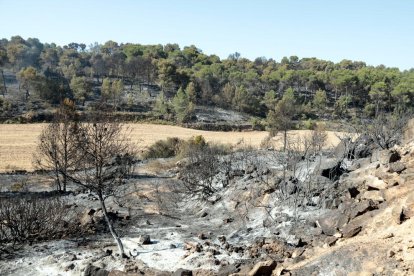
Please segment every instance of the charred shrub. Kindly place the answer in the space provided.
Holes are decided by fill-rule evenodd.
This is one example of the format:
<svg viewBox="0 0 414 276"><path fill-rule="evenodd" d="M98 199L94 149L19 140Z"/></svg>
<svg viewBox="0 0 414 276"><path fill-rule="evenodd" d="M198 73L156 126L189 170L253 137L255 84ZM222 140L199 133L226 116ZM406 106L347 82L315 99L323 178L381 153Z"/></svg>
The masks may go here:
<svg viewBox="0 0 414 276"><path fill-rule="evenodd" d="M19 196L21 197L4 198L0 198L0 251L10 246L27 243L32 244L33 242L47 240L55 238L60 234L67 224L62 217L66 212L64 203L59 197L49 198L41 198L37 196Z"/></svg>

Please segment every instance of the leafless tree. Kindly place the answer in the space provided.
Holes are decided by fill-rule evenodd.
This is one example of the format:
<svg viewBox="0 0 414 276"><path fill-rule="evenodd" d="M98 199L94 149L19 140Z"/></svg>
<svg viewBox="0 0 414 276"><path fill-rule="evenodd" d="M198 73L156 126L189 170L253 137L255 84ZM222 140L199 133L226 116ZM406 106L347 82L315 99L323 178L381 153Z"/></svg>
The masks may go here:
<svg viewBox="0 0 414 276"><path fill-rule="evenodd" d="M180 178L189 193L194 194L201 195L204 199L216 192L216 187L214 187L213 183L215 176L219 173L220 169L220 163L218 153L211 147L206 146L199 148L195 148L188 153L188 161L186 166L181 170L180 174Z"/></svg>
<svg viewBox="0 0 414 276"><path fill-rule="evenodd" d="M73 170L65 171L67 172L60 171L60 173L65 174L69 180L78 185L90 190L99 200L106 221L109 229L118 246L121 256L125 256L122 242L118 235L108 214L105 201L109 196L116 195L118 187L122 185L125 178L130 174L134 159L135 153L134 147L127 137L125 128L118 122L114 121L111 116L99 113L96 113L91 115L88 121L79 125L75 135L77 150L74 164L76 164Z"/></svg>
<svg viewBox="0 0 414 276"><path fill-rule="evenodd" d="M54 178L58 191L66 192L67 180L67 172L75 167L77 147L77 145L73 135L76 135L77 127L76 116L74 103L71 101L66 99L60 106L56 113L53 121L44 128L39 138L39 143L33 159L35 168L53 172Z"/></svg>
<svg viewBox="0 0 414 276"><path fill-rule="evenodd" d="M362 129L362 133L366 133L370 138L372 138L376 145L383 149L388 149L392 147L400 142L403 136L404 129L405 129L410 118L412 118L412 112L402 111L400 112L396 112L392 114L380 114L373 119L371 123L370 123Z"/></svg>

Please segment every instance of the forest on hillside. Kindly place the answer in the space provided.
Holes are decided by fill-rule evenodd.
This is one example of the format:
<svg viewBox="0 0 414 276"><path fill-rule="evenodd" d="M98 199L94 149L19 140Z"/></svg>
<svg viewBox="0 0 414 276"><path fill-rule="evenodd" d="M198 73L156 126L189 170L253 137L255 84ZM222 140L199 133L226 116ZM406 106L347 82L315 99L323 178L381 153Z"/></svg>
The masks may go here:
<svg viewBox="0 0 414 276"><path fill-rule="evenodd" d="M155 117L181 123L191 121L196 106L213 106L245 113L263 120L270 115L282 112L283 102L295 108L288 116L304 119L313 118L374 117L380 113L406 109L414 106L414 69L403 71L381 65L374 67L360 61L343 60L339 63L313 58L283 57L280 61L259 57L252 61L243 57L237 52L222 60L217 55L207 55L195 46L180 48L178 44L154 45L145 45L128 43L120 44L114 41L86 46L80 42L61 46L51 43L42 43L36 38L23 39L20 35L9 38L0 40L0 116L5 119L31 111L37 111L58 105L65 98L72 99L80 109L93 103L104 104L116 111L129 112L149 112ZM149 100L143 100L143 92Z"/></svg>

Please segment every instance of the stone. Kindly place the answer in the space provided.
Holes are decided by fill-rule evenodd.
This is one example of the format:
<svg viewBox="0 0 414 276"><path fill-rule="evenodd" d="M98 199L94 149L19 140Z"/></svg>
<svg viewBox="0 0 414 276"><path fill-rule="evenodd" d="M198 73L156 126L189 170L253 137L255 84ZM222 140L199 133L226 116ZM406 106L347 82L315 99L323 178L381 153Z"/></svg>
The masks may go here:
<svg viewBox="0 0 414 276"><path fill-rule="evenodd" d="M381 192L382 191L373 190L371 191L367 191L363 193L362 198L364 199L371 200L377 202L383 202L384 200L384 198Z"/></svg>
<svg viewBox="0 0 414 276"><path fill-rule="evenodd" d="M298 248L294 250L291 256L292 258L296 258L300 256L304 253L305 249L303 248Z"/></svg>
<svg viewBox="0 0 414 276"><path fill-rule="evenodd" d="M183 269L181 268L177 270L171 275L174 276L192 276L193 274L191 270Z"/></svg>
<svg viewBox="0 0 414 276"><path fill-rule="evenodd" d="M350 238L355 236L362 230L362 226L361 225L357 225L351 222L351 223L342 228L342 232L343 238Z"/></svg>
<svg viewBox="0 0 414 276"><path fill-rule="evenodd" d="M91 208L87 213L89 216L93 216L95 214L96 210Z"/></svg>
<svg viewBox="0 0 414 276"><path fill-rule="evenodd" d="M295 247L299 247L303 246L303 242L302 242L301 238L297 237L294 235L288 235L286 238L286 243L290 245Z"/></svg>
<svg viewBox="0 0 414 276"><path fill-rule="evenodd" d="M348 222L349 218L349 216L345 214L343 214L336 210L332 210L334 211L329 212L323 216L317 219L316 222L317 226L321 228L323 233L326 235L332 236L336 233L338 228L340 228Z"/></svg>
<svg viewBox="0 0 414 276"><path fill-rule="evenodd" d="M141 235L138 240L138 243L142 245L148 245L152 243L150 237L150 235Z"/></svg>
<svg viewBox="0 0 414 276"><path fill-rule="evenodd" d="M199 233L198 236L198 238L202 240L206 240L207 239L207 235L204 233Z"/></svg>
<svg viewBox="0 0 414 276"><path fill-rule="evenodd" d="M185 242L184 247L184 249L189 251L192 252L201 252L203 248L201 244L199 243L189 242Z"/></svg>
<svg viewBox="0 0 414 276"><path fill-rule="evenodd" d="M217 237L218 239L222 244L226 242L226 237L224 236L219 236Z"/></svg>
<svg viewBox="0 0 414 276"><path fill-rule="evenodd" d="M364 182L368 189L384 190L385 189L388 187L387 183L380 179L374 176L368 175L365 180Z"/></svg>
<svg viewBox="0 0 414 276"><path fill-rule="evenodd" d="M408 205L406 203L402 209L402 213L404 217L404 219L408 219L414 217L414 203L412 203Z"/></svg>
<svg viewBox="0 0 414 276"><path fill-rule="evenodd" d="M269 260L267 261L263 261L256 264L255 265L251 271L247 274L250 276L269 276L271 275L273 270L276 268L277 264L274 260Z"/></svg>
<svg viewBox="0 0 414 276"><path fill-rule="evenodd" d="M403 162L398 161L397 162L391 163L389 165L388 172L391 173L400 173L406 169L406 167Z"/></svg>
<svg viewBox="0 0 414 276"><path fill-rule="evenodd" d="M381 165L389 165L387 164L393 163L400 160L401 158L401 157L397 151L391 150L383 150L379 152L379 161Z"/></svg>
<svg viewBox="0 0 414 276"><path fill-rule="evenodd" d="M69 265L65 267L65 271L73 270L75 268L75 264L73 263L69 264Z"/></svg>
<svg viewBox="0 0 414 276"><path fill-rule="evenodd" d="M397 224L401 224L401 223L403 220L403 211L401 206L397 205L392 208L391 214L393 221Z"/></svg>
<svg viewBox="0 0 414 276"><path fill-rule="evenodd" d="M395 252L393 250L389 250L387 253L387 257L391 258L391 257L395 256Z"/></svg>
<svg viewBox="0 0 414 276"><path fill-rule="evenodd" d="M337 237L333 236L328 236L325 240L325 244L327 244L329 246L333 246L335 244L338 239Z"/></svg>
<svg viewBox="0 0 414 276"><path fill-rule="evenodd" d="M90 264L86 267L86 268L83 275L86 276L108 276L109 274L109 272L99 267L94 266Z"/></svg>
<svg viewBox="0 0 414 276"><path fill-rule="evenodd" d="M351 213L350 217L353 218L364 214L369 211L371 211L378 208L377 207L376 204L371 200L366 200L359 202L358 204L351 209ZM373 191L368 191L371 192L375 192Z"/></svg>

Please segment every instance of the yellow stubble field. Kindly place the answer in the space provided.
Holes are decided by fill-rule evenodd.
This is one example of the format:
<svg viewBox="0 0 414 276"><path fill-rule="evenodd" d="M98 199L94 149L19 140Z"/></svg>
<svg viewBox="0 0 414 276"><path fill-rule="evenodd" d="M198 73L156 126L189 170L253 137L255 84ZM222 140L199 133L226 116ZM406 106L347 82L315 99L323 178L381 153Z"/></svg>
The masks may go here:
<svg viewBox="0 0 414 276"><path fill-rule="evenodd" d="M131 141L137 144L138 148L143 150L148 146L159 140L165 139L169 137L177 137L183 139L187 139L197 135L201 135L205 138L207 142L220 143L234 145L242 143L254 147L258 148L264 139L268 136L268 132L264 131L228 132L195 130L176 126L148 124L132 124L125 124L129 130ZM39 134L46 124L0 124L0 172L16 170L33 170L32 160L32 156L36 149ZM340 141L333 132L327 132L327 146L333 146ZM302 136L309 135L309 131L304 130L290 131L290 136ZM276 144L282 145L280 137L276 137Z"/></svg>

